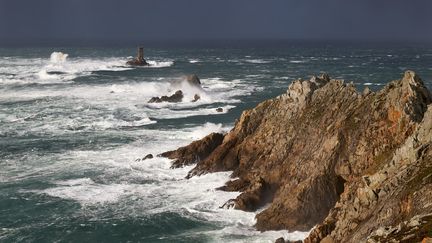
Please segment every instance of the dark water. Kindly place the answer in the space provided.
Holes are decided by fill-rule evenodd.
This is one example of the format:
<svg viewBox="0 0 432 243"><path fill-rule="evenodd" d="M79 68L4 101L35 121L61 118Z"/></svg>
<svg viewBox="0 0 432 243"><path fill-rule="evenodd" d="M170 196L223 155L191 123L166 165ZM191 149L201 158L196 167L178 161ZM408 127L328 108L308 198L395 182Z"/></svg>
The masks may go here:
<svg viewBox="0 0 432 243"><path fill-rule="evenodd" d="M184 145L213 131L228 131L242 111L268 98L284 93L291 80L326 72L332 77L354 82L360 91L367 85L373 90L379 90L388 81L400 78L404 70L411 69L417 72L428 86L432 88L432 49L423 47L395 48L335 47L328 46L312 47L293 46L284 48L204 49L147 49L145 55L152 64L152 68L132 68L124 66L127 56L136 54L134 49L54 48L0 49L0 241L5 242L216 242L270 242L279 237L301 239L307 233L282 231L260 233L253 229L255 214L218 208L227 200L238 194L214 191L228 179L229 173L217 173L187 180L183 179L190 167L173 170L169 169L170 161L160 158L137 162L148 153L155 154ZM146 104L151 97L171 94L181 88L185 93L185 101L178 104ZM174 87L170 82L193 72L201 78L203 91L184 84ZM196 103L190 102L197 92L202 99ZM67 58L61 54L51 54L59 51L69 54ZM215 112L221 106L225 112Z"/></svg>

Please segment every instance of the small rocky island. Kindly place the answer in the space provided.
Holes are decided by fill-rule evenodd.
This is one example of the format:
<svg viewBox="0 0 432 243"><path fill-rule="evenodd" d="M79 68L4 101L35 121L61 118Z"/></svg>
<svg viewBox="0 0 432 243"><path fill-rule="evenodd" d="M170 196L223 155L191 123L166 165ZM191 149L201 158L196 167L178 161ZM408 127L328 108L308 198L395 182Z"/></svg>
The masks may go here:
<svg viewBox="0 0 432 243"><path fill-rule="evenodd" d="M144 48L142 47L140 47L138 48L137 57L133 59L126 62L127 65L138 66L147 66L151 65L144 59Z"/></svg>
<svg viewBox="0 0 432 243"><path fill-rule="evenodd" d="M159 103L164 102L175 103L182 102L184 98L184 93L180 88L185 84L191 88L193 88L197 91L201 91L203 90L201 84L201 82L199 78L196 74L191 74L193 75L187 75L171 81L171 88L176 90L175 93L169 96L168 95L164 95L160 97L153 97L147 102L150 103ZM195 93L191 102L195 102L201 99L201 96L197 93Z"/></svg>
<svg viewBox="0 0 432 243"><path fill-rule="evenodd" d="M407 70L400 80L392 81L379 92L371 92L368 88L359 93L354 86L331 78L326 74L306 80L296 80L290 84L286 93L261 103L252 109L244 111L232 130L226 134L214 133L177 150L160 154L173 160L173 168L194 164L195 168L190 171L186 178L219 171L233 171L232 178L238 178L227 182L220 190L242 192L239 196L220 206L249 211L254 211L267 204L266 209L257 214L256 229L261 230L293 230L311 231L305 242L418 242L432 235L432 114L431 95L418 75ZM286 242L282 237L276 242Z"/></svg>

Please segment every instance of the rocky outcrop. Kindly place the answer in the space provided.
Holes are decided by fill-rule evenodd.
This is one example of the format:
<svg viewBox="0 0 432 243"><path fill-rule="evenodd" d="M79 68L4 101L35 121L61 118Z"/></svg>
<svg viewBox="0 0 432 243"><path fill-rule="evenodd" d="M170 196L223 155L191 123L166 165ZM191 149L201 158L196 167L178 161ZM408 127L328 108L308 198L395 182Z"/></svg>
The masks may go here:
<svg viewBox="0 0 432 243"><path fill-rule="evenodd" d="M184 96L182 91L180 90L179 90L174 93L174 94L170 96L153 97L147 102L150 103L155 103L168 102L175 103L180 102L182 101Z"/></svg>
<svg viewBox="0 0 432 243"><path fill-rule="evenodd" d="M189 85L190 87L197 88L198 90L202 89L201 81L200 81L199 77L195 74L190 74L192 75L188 75L177 78L175 78L170 81L172 89L173 88L180 88L185 84Z"/></svg>
<svg viewBox="0 0 432 243"><path fill-rule="evenodd" d="M187 75L186 78L185 78L188 83L192 86L201 87L201 82L199 78L196 74L191 74L193 75Z"/></svg>
<svg viewBox="0 0 432 243"><path fill-rule="evenodd" d="M378 169L371 171L367 171L359 178L351 183L342 195L340 201L330 212L322 224L318 225L312 232L306 242L317 242L324 237L335 242L351 241L356 242L362 241L373 242L417 242L428 236L432 236L432 126L432 105L430 105L422 121L414 133L406 139L402 146L394 150L390 155L383 158Z"/></svg>
<svg viewBox="0 0 432 243"><path fill-rule="evenodd" d="M149 66L149 64L144 58L144 54L143 47L140 47L138 48L137 57L133 59L126 62L127 65L138 66Z"/></svg>
<svg viewBox="0 0 432 243"><path fill-rule="evenodd" d="M432 166L429 147L432 131L428 126L432 119L432 108L424 115L432 98L421 79L412 71L407 71L400 80L392 81L382 91L374 92L367 89L360 93L351 85L339 80L331 80L327 74L307 80L297 80L292 83L285 94L263 102L253 109L244 111L232 130L224 136L223 141L207 156L198 161L196 167L189 172L188 178L206 173L233 170L232 177L239 178L229 182L221 189L242 191L240 195L227 203L235 208L252 211L269 202L269 206L258 214L256 226L259 230L285 229L306 231L316 225L306 242L356 242L363 241L383 225L395 226L399 222L408 221L413 217L422 213L432 213L432 187L429 167Z"/></svg>
<svg viewBox="0 0 432 243"><path fill-rule="evenodd" d="M177 168L196 163L202 160L207 158L210 153L218 146L222 143L224 135L219 133L211 133L202 139L194 142L187 146L178 149L173 151L169 151L161 154L158 156L165 157L172 159L176 159L172 164L171 168Z"/></svg>
<svg viewBox="0 0 432 243"><path fill-rule="evenodd" d="M189 89L196 92L193 97L189 97L190 102L196 102L201 99L200 93L204 92L203 88L202 88L200 80L197 75L193 74L194 75L189 75L179 78L175 78L170 81L170 85L168 91L168 92L172 92L172 90L178 90L174 94L170 96L152 97L147 103L154 103L169 102L174 103L183 101L185 95L182 90L186 90L186 96Z"/></svg>

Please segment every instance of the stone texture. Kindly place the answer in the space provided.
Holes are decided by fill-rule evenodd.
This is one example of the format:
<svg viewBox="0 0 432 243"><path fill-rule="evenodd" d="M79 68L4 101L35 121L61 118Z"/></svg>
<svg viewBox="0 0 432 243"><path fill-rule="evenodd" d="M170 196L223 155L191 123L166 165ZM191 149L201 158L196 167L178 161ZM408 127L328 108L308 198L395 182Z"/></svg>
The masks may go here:
<svg viewBox="0 0 432 243"><path fill-rule="evenodd" d="M158 156L166 157L172 159L176 159L172 164L171 168L177 168L196 163L206 158L217 146L221 144L223 139L224 135L219 133L211 133L202 139L197 141L192 142L190 145L177 149L177 150L165 152Z"/></svg>
<svg viewBox="0 0 432 243"><path fill-rule="evenodd" d="M170 96L153 97L147 102L150 103L154 103L169 102L174 103L181 102L184 96L182 91L180 90L179 90L174 93L174 94Z"/></svg>
<svg viewBox="0 0 432 243"><path fill-rule="evenodd" d="M379 92L366 91L358 93L352 84L345 85L342 80L332 80L326 74L306 80L297 80L292 83L285 94L263 102L253 109L244 111L232 130L224 136L223 141L204 157L197 161L196 167L189 172L187 178L212 172L233 170L232 177L239 177L219 189L242 191L240 195L226 203L238 209L252 211L266 203L271 204L257 215L257 230L275 230L282 229L307 231L317 224L305 242L363 242L368 238L373 239L372 232L384 225L394 226L426 212L432 212L432 159L429 147L432 134L432 108L427 109L432 99L420 78L413 71L407 71L402 78L391 82Z"/></svg>

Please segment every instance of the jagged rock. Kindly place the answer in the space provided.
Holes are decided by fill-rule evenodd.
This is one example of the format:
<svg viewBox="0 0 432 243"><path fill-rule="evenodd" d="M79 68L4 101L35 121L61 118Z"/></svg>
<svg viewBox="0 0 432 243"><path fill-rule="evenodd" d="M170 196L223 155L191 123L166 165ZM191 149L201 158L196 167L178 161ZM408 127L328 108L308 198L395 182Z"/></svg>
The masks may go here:
<svg viewBox="0 0 432 243"><path fill-rule="evenodd" d="M191 74L193 75L188 75L179 77L177 78L173 78L170 82L172 90L173 89L181 89L184 84L186 84L192 87L196 88L200 90L202 89L201 83L199 77L195 74Z"/></svg>
<svg viewBox="0 0 432 243"><path fill-rule="evenodd" d="M371 89L370 91L369 87L366 87L363 91L362 95L363 94L365 96L369 95L371 93Z"/></svg>
<svg viewBox="0 0 432 243"><path fill-rule="evenodd" d="M223 112L223 108L219 108L221 107L215 109L217 110L215 111L219 112Z"/></svg>
<svg viewBox="0 0 432 243"><path fill-rule="evenodd" d="M201 97L197 94L195 94L193 99L192 102L194 102L198 101Z"/></svg>
<svg viewBox="0 0 432 243"><path fill-rule="evenodd" d="M176 159L172 164L171 168L177 168L196 163L204 159L218 146L223 142L224 135L219 133L211 133L202 139L194 142L187 146L180 148L176 150L166 152L159 155L159 156L166 157L170 159Z"/></svg>
<svg viewBox="0 0 432 243"><path fill-rule="evenodd" d="M313 230L305 242L317 242L325 236L333 238L337 242L352 242L365 241L366 237L368 242L420 242L424 237L432 236L432 203L432 149L432 108L430 104L422 121L402 145L395 149L387 158L383 158L380 167L374 171L367 171L363 177L353 182L349 189L345 191L336 207L332 209L324 221ZM375 195L364 196L361 191L371 191ZM331 230L323 231L322 229L331 227Z"/></svg>
<svg viewBox="0 0 432 243"><path fill-rule="evenodd" d="M133 59L126 62L127 65L138 66L149 66L149 65L144 58L144 55L143 48L141 47L138 48L137 57Z"/></svg>
<svg viewBox="0 0 432 243"><path fill-rule="evenodd" d="M152 159L153 157L153 155L151 154L147 154L146 156L142 158L142 161L148 159Z"/></svg>
<svg viewBox="0 0 432 243"><path fill-rule="evenodd" d="M145 61L147 60L143 59L139 59L135 58L126 62L127 65L136 66L149 66L150 64Z"/></svg>
<svg viewBox="0 0 432 243"><path fill-rule="evenodd" d="M275 243L285 243L285 239L283 237L279 237L281 238L276 239Z"/></svg>
<svg viewBox="0 0 432 243"><path fill-rule="evenodd" d="M422 215L417 215L408 220L394 225L395 226L380 227L374 231L367 237L366 242L370 243L389 242L426 242L432 235L431 228L432 230L432 214L426 214Z"/></svg>
<svg viewBox="0 0 432 243"><path fill-rule="evenodd" d="M153 97L147 102L150 103L157 103L166 102L170 102L174 103L181 102L184 96L182 91L180 90L179 90L174 93L174 94L170 96Z"/></svg>
<svg viewBox="0 0 432 243"><path fill-rule="evenodd" d="M227 191L240 191L244 192L235 199L228 200L224 205L232 205L236 209L247 211L253 211L257 209L265 203L262 199L266 195L264 195L267 191L268 186L264 180L258 176L247 181L243 180L238 180L227 182L227 184L219 189Z"/></svg>
<svg viewBox="0 0 432 243"><path fill-rule="evenodd" d="M193 75L187 75L186 77L186 81L192 86L194 86L201 87L201 83L199 77L195 74L191 74Z"/></svg>
<svg viewBox="0 0 432 243"><path fill-rule="evenodd" d="M223 139L222 143L204 158L200 159L195 168L190 171L187 178L211 172L233 170L232 176L240 178L238 183L227 184L225 189L238 187L242 193L234 201L235 207L247 210L253 210L265 201L272 202L266 209L258 214L256 227L260 230L286 229L306 231L318 224L306 242L318 242L324 239L336 242L358 242L367 237L370 227L374 227L378 224L371 222L389 223L414 213L422 206L427 210L431 210L432 204L427 204L427 200L432 200L432 189L427 185L432 179L426 175L415 178L411 172L426 173L430 165L418 162L423 169L407 166L421 156L430 155L428 146L419 151L420 140L431 139L432 129L426 128L426 121L423 117L432 97L421 80L413 71L407 71L402 79L391 82L383 90L364 95L356 91L353 85L345 85L343 81L330 79L326 74L307 80L295 80L284 95L263 102L253 109L244 111L232 130ZM408 178L424 180L423 184L415 182L416 190L421 190L422 194L396 194L397 190ZM395 201L386 201L392 195L401 195L391 199ZM377 205L388 209L378 211ZM432 161L428 157L421 161ZM399 163L399 167L390 166Z"/></svg>

